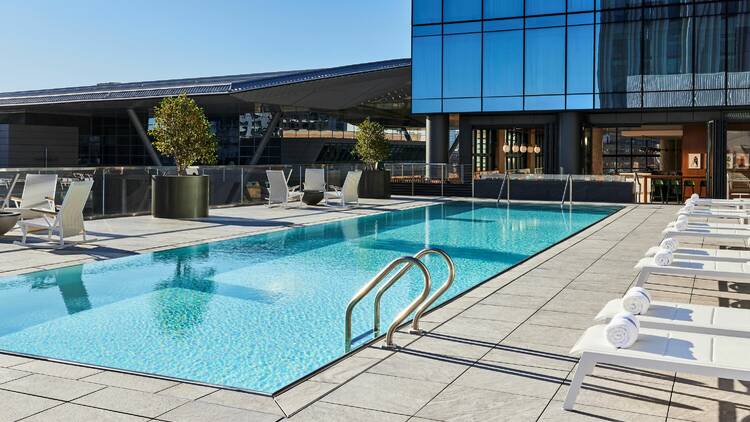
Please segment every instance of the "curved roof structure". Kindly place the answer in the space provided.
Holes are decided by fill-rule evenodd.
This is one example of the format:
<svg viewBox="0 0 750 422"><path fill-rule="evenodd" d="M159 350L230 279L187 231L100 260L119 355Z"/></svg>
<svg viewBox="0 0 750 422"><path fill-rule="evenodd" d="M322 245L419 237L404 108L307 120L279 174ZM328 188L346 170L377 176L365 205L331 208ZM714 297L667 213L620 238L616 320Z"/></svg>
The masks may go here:
<svg viewBox="0 0 750 422"><path fill-rule="evenodd" d="M304 84L316 83L316 90L322 87L321 82L341 82L343 78L360 81L360 88L351 93L359 99L372 95L382 95L385 91L401 87L410 82L411 59L398 59L329 68L225 76L122 83L102 83L89 86L0 93L0 108L73 103L82 103L154 99L186 93L191 96L230 95L244 101L257 101L249 93L272 89L276 89L275 94L260 96L263 102L281 105L296 105L300 97L310 95L293 92L297 90L309 92L310 87L304 88ZM390 82L383 84L383 76L389 73L396 73L390 76ZM368 81L380 81L379 87L366 86ZM349 84L349 91L353 87Z"/></svg>

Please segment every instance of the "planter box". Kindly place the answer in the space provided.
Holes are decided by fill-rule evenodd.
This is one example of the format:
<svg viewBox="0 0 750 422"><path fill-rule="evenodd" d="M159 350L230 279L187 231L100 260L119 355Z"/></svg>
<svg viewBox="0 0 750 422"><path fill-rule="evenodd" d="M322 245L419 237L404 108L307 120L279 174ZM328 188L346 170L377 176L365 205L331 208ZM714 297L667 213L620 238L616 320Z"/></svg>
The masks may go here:
<svg viewBox="0 0 750 422"><path fill-rule="evenodd" d="M20 212L4 211L0 211L0 236L4 235L13 228L16 224L20 216Z"/></svg>
<svg viewBox="0 0 750 422"><path fill-rule="evenodd" d="M387 199L391 197L391 189L390 172L382 170L364 170L360 179L359 192L360 197L364 198Z"/></svg>
<svg viewBox="0 0 750 422"><path fill-rule="evenodd" d="M209 203L209 176L157 176L152 179L152 216L159 218L171 218L175 219L188 218L201 218L208 217Z"/></svg>

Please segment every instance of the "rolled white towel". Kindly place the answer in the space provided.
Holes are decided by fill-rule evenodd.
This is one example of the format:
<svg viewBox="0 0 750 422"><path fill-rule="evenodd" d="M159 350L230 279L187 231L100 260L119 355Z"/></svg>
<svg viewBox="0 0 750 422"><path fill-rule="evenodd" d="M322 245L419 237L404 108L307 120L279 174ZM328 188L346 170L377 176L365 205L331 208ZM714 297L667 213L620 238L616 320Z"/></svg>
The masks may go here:
<svg viewBox="0 0 750 422"><path fill-rule="evenodd" d="M605 328L606 339L612 346L619 348L627 348L633 345L637 339L640 327L640 325L637 319L633 314L626 312L621 312L614 316Z"/></svg>
<svg viewBox="0 0 750 422"><path fill-rule="evenodd" d="M654 262L657 266L667 266L672 264L673 260L673 255L671 251L665 249L661 249L653 256Z"/></svg>
<svg viewBox="0 0 750 422"><path fill-rule="evenodd" d="M694 206L695 202L695 201L690 198L688 198L687 200L686 198L684 205L693 204Z"/></svg>
<svg viewBox="0 0 750 422"><path fill-rule="evenodd" d="M688 223L687 219L677 219L677 220L674 225L674 229L678 231L683 231L687 229L688 227Z"/></svg>
<svg viewBox="0 0 750 422"><path fill-rule="evenodd" d="M673 238L669 237L664 239L663 239L661 243L660 242L660 247L671 252L672 252L676 251L679 247L679 241Z"/></svg>
<svg viewBox="0 0 750 422"><path fill-rule="evenodd" d="M628 290L622 299L622 306L624 311L637 315L646 313L647 312L651 302L651 297L649 292L645 289L641 287L633 287Z"/></svg>
<svg viewBox="0 0 750 422"><path fill-rule="evenodd" d="M689 211L693 211L695 208L695 204L691 203L684 205L683 209Z"/></svg>
<svg viewBox="0 0 750 422"><path fill-rule="evenodd" d="M700 199L699 195L697 193L693 193L690 198L691 199L694 201L698 200L699 199Z"/></svg>

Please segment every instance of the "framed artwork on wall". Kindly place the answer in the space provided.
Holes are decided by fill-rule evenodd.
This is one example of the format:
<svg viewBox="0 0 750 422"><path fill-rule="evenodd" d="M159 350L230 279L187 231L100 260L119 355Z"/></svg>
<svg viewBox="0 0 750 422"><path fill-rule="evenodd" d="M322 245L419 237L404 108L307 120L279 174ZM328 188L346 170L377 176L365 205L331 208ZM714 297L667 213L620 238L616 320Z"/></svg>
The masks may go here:
<svg viewBox="0 0 750 422"><path fill-rule="evenodd" d="M688 156L688 169L701 169L702 167L701 156L703 154L697 153L689 153Z"/></svg>
<svg viewBox="0 0 750 422"><path fill-rule="evenodd" d="M737 169L748 169L749 165L748 161L750 160L750 155L746 153L737 153L736 155L735 153L734 168Z"/></svg>
<svg viewBox="0 0 750 422"><path fill-rule="evenodd" d="M732 158L734 158L732 153L727 153L726 156L726 168L729 169L733 169L734 159Z"/></svg>

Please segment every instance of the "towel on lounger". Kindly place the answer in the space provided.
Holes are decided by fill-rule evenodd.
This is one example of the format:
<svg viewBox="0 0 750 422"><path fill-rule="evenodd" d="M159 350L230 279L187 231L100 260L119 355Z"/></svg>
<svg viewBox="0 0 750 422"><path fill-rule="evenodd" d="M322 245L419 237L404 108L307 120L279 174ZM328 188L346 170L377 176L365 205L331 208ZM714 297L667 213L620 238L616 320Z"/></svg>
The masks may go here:
<svg viewBox="0 0 750 422"><path fill-rule="evenodd" d="M675 230L679 231L683 231L687 229L688 227L688 222L687 218L681 219L683 218L678 218L674 225ZM685 216L681 216L679 217L683 217Z"/></svg>
<svg viewBox="0 0 750 422"><path fill-rule="evenodd" d="M622 304L623 310L632 314L637 315L646 313L651 303L651 297L649 292L645 289L641 287L633 287L627 291L622 300Z"/></svg>
<svg viewBox="0 0 750 422"><path fill-rule="evenodd" d="M669 237L664 239L663 239L661 243L660 242L660 247L671 252L672 252L676 251L679 247L679 243L676 239Z"/></svg>
<svg viewBox="0 0 750 422"><path fill-rule="evenodd" d="M697 193L693 193L690 198L691 199L694 201L698 200L700 198L698 194Z"/></svg>
<svg viewBox="0 0 750 422"><path fill-rule="evenodd" d="M671 251L661 248L653 257L654 263L658 266L667 266L672 264L673 260L673 255Z"/></svg>
<svg viewBox="0 0 750 422"><path fill-rule="evenodd" d="M619 348L627 348L633 345L637 339L640 326L639 322L634 315L627 312L623 312L615 315L605 328L605 333L607 341L613 346Z"/></svg>

